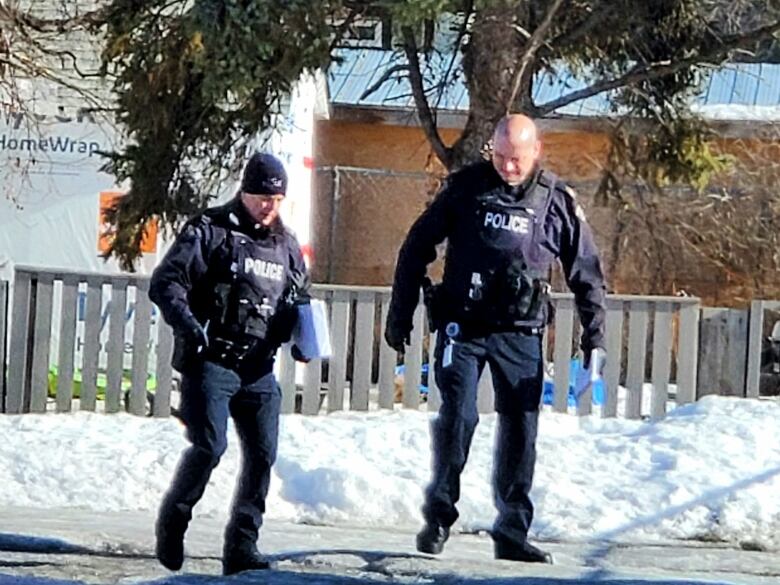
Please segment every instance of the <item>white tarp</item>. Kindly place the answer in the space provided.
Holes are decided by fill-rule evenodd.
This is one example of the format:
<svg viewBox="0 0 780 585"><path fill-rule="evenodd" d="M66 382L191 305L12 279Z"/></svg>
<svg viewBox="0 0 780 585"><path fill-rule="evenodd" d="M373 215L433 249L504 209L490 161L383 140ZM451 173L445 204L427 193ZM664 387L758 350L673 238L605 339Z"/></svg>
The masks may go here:
<svg viewBox="0 0 780 585"><path fill-rule="evenodd" d="M98 247L101 192L118 190L113 177L99 170L106 161L98 152L112 150L115 146L116 133L109 123L88 115L37 115L33 117L6 113L0 119L0 277L11 279L14 265L27 265L81 271L117 273L119 269L115 261L105 262L100 256ZM155 263L155 257L147 254L137 268L140 273L147 273Z"/></svg>

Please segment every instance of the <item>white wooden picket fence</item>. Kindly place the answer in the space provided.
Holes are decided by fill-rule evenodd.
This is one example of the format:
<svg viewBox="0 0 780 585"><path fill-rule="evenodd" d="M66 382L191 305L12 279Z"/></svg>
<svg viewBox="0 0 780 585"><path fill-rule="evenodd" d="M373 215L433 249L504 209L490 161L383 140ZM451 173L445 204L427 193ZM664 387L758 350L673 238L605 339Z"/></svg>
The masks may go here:
<svg viewBox="0 0 780 585"><path fill-rule="evenodd" d="M172 333L147 297L149 278L129 275L86 274L17 266L10 310L10 342L6 350L0 343L0 356L7 355L7 377L0 379L0 404L5 413L83 410L169 416L176 375L171 369ZM411 344L402 359L383 342L383 330L390 297L390 288L314 285L314 295L325 300L329 308L333 358L296 366L286 348L279 352L279 380L283 393L283 412L310 414L346 409L362 411L397 407L436 410L441 402L432 371L428 377L428 397L420 395L422 364L431 363L436 334L428 335L423 306L415 313ZM606 390L601 415L640 418L643 392L652 392L650 416L663 416L670 400L682 405L696 399L700 305L696 298L621 296L608 296L606 343L609 357L605 374ZM554 294L556 320L546 334L547 357L555 363L553 410L567 412L571 356L575 355L579 336L572 295ZM492 385L487 369L480 382L478 406L481 413L493 409ZM618 414L618 385L626 387L625 410ZM592 402L587 399L578 402L577 413L590 414ZM7 303L8 289L0 286L0 309ZM6 311L0 310L0 328L7 327ZM396 375L396 367L404 364L403 376Z"/></svg>

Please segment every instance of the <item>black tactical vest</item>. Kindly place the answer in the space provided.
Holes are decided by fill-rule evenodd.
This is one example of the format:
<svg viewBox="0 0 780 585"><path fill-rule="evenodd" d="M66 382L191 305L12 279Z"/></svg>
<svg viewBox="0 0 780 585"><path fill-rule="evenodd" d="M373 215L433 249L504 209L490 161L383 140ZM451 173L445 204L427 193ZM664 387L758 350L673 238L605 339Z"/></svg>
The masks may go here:
<svg viewBox="0 0 780 585"><path fill-rule="evenodd" d="M544 223L556 179L554 175L543 172L519 200L508 192L503 184L479 191L476 195L463 197L465 208L458 213L457 227L449 237L441 300L446 306L442 312L445 320L457 320L467 327L471 324L481 327L495 329L534 324L542 324L549 294L548 276L553 257L543 245L545 240Z"/></svg>
<svg viewBox="0 0 780 585"><path fill-rule="evenodd" d="M211 306L204 309L209 323L208 335L235 341L266 340L275 316L282 307L284 294L287 287L289 268L288 250L283 233L272 235L265 239L255 240L240 232L226 228L224 243L217 248L209 264L208 278L214 289Z"/></svg>

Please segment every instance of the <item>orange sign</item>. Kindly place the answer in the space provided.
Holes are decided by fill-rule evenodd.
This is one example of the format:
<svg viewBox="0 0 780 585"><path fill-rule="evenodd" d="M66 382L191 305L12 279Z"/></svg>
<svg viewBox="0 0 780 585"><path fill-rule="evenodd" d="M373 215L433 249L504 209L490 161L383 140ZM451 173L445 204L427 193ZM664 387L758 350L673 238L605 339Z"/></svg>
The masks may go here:
<svg viewBox="0 0 780 585"><path fill-rule="evenodd" d="M98 234L98 251L101 253L106 253L110 246L113 236L113 229L106 219L106 210L112 207L118 199L126 194L118 191L104 191L100 193L100 204ZM145 227L145 232L141 244L141 253L155 253L157 241L158 225L156 220L150 220Z"/></svg>

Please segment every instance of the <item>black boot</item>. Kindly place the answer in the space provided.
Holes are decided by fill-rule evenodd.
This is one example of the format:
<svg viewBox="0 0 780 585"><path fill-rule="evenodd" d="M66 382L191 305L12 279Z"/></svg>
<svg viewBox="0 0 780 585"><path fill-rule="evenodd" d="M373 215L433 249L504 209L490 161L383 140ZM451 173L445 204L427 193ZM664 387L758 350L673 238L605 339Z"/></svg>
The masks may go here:
<svg viewBox="0 0 780 585"><path fill-rule="evenodd" d="M166 568L172 571L177 571L182 568L184 557L183 541L187 526L187 521L179 515L174 512L164 503L161 507L155 526L156 542L155 550L157 559Z"/></svg>
<svg viewBox="0 0 780 585"><path fill-rule="evenodd" d="M431 554L440 554L443 550L445 542L448 540L450 531L449 527L445 527L434 523L427 523L417 535L416 540L416 547L419 552Z"/></svg>
<svg viewBox="0 0 780 585"><path fill-rule="evenodd" d="M508 560L520 562L536 563L553 564L553 558L551 554L532 545L526 541L522 545L518 545L498 540L494 542L494 551L496 559Z"/></svg>
<svg viewBox="0 0 780 585"><path fill-rule="evenodd" d="M246 571L268 570L274 568L274 563L269 560L257 551L256 547L252 546L250 547L243 547L227 548L223 554L223 575L227 576Z"/></svg>

